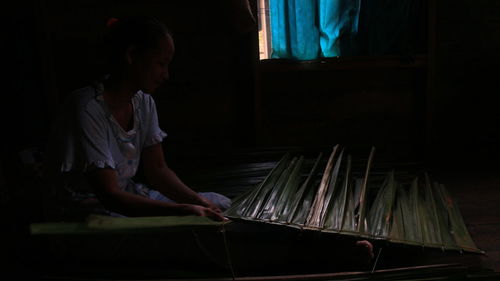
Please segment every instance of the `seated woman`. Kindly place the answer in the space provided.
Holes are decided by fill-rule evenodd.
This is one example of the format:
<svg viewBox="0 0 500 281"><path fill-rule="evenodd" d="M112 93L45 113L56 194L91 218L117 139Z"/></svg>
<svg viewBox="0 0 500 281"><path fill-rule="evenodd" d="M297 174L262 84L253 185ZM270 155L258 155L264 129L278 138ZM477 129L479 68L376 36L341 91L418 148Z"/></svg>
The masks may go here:
<svg viewBox="0 0 500 281"><path fill-rule="evenodd" d="M225 220L221 212L230 206L230 199L222 195L214 193L198 194L184 184L166 164L161 142L167 135L160 129L154 99L150 96L169 76L168 68L174 54L174 46L173 39L164 25L155 19L147 17L132 17L123 19L114 19L109 21L103 43L109 74L105 80L90 86L77 90L70 95L64 105L50 144L49 155L49 167L53 168L52 179L58 203L64 202L57 211L52 212L52 217L66 220L83 218L90 213L97 213L118 216L147 216L190 215L205 216L215 220ZM139 165L142 160L145 176L151 188L133 181Z"/></svg>

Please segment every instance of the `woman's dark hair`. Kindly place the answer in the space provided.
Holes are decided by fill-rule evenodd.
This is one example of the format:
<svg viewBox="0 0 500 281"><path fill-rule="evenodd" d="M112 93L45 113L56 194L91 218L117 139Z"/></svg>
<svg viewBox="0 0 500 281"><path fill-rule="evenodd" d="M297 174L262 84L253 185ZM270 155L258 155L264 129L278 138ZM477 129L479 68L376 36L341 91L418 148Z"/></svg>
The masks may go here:
<svg viewBox="0 0 500 281"><path fill-rule="evenodd" d="M104 58L110 68L116 68L121 66L123 58L127 50L131 46L136 47L139 52L154 48L160 38L166 35L172 35L163 23L152 17L144 16L133 16L135 17L117 18L112 18L108 21L106 30L103 37L102 45Z"/></svg>

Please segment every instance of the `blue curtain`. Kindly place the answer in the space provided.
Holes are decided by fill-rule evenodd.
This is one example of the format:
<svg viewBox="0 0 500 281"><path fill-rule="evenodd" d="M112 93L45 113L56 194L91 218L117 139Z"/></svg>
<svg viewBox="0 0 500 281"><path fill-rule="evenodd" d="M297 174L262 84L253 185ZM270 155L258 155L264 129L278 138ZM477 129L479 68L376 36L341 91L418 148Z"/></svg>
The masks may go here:
<svg viewBox="0 0 500 281"><path fill-rule="evenodd" d="M285 58L303 60L310 60L322 57L332 57L341 55L340 40L344 34L352 34L357 32L360 4L360 0L269 0L272 44L272 58Z"/></svg>

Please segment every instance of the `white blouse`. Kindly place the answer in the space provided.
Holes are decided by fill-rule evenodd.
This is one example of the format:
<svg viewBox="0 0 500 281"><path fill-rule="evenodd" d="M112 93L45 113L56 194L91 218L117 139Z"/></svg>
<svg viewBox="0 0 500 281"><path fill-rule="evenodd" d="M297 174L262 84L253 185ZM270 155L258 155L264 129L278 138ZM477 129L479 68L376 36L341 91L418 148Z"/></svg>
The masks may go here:
<svg viewBox="0 0 500 281"><path fill-rule="evenodd" d="M144 148L161 142L168 135L159 128L156 108L153 98L148 94L139 91L133 96L132 101L134 117L133 128L127 132L117 122L106 105L103 98L103 88L102 83L94 86L89 86L75 91L68 98L62 110L58 124L55 128L55 132L51 152L51 165L60 173L63 180L63 188L69 193L73 200L79 201L91 197L95 197L83 174L87 171L97 168L110 168L115 170L117 174L119 187L125 191L148 196L149 190L142 185L133 181L132 177L136 174L140 160L141 152Z"/></svg>

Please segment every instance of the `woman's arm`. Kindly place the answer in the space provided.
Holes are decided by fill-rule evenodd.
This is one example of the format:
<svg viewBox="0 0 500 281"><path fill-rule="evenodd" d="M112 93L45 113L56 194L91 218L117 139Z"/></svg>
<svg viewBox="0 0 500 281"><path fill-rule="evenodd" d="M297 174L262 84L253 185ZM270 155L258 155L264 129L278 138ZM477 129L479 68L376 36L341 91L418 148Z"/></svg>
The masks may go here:
<svg viewBox="0 0 500 281"><path fill-rule="evenodd" d="M191 215L206 216L216 220L224 220L221 215L207 208L191 204L182 204L168 203L150 199L142 196L123 191L119 187L117 183L117 177L116 172L112 169L97 169L87 173L87 177L91 185L94 189L100 200L107 209L128 216L158 216L181 215Z"/></svg>
<svg viewBox="0 0 500 281"><path fill-rule="evenodd" d="M207 199L203 198L183 183L171 169L167 165L165 161L161 144L159 143L154 145L144 148L142 152L142 159L144 167L144 173L149 182L160 192L166 196L177 202L198 205L206 207L220 213L220 209Z"/></svg>

